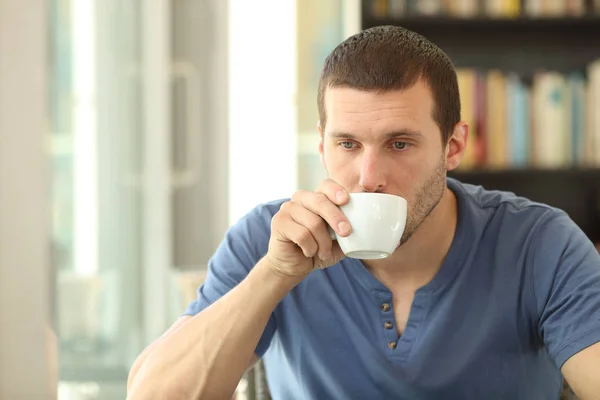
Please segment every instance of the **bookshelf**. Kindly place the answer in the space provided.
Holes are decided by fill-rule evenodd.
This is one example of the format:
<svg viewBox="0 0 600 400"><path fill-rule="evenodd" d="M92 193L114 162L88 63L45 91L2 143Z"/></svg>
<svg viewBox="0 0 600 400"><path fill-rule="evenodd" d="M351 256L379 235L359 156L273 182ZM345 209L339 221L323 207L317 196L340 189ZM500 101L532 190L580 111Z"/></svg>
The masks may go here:
<svg viewBox="0 0 600 400"><path fill-rule="evenodd" d="M449 174L464 182L478 184L490 189L506 190L565 210L594 242L600 243L600 116L600 53L600 30L600 1L594 0L541 2L533 0L465 0L457 1L435 0L361 0L361 25L362 29L382 25L399 25L420 33L443 49L453 61L458 71L464 119L468 121L471 128L469 150L460 169Z"/></svg>
<svg viewBox="0 0 600 400"><path fill-rule="evenodd" d="M600 55L600 44L592 39L600 37L600 14L582 17L542 18L523 17L513 18L495 18L489 17L459 18L444 16L415 16L403 18L376 17L363 13L363 26L366 28L379 25L393 25L398 24L420 33L440 46L451 58L457 67L499 68L505 70L511 70L519 73L530 74L533 67L542 66L549 69L555 69L563 72L579 68L597 59Z"/></svg>

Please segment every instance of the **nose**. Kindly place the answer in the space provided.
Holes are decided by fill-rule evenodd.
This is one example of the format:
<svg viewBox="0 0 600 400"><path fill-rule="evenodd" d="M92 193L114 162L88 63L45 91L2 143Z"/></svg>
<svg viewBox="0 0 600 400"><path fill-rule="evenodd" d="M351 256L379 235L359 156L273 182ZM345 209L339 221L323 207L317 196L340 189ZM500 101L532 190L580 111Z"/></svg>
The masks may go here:
<svg viewBox="0 0 600 400"><path fill-rule="evenodd" d="M384 161L373 152L364 152L363 154L361 168L360 179L359 183L364 192L384 192L386 187L386 172L384 168L383 162Z"/></svg>

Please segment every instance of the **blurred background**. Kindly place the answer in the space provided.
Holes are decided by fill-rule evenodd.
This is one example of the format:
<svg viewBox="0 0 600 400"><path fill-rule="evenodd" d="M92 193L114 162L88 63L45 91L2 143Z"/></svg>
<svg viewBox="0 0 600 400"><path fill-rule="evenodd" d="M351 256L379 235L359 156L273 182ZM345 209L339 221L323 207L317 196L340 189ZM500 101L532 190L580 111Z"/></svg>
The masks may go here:
<svg viewBox="0 0 600 400"><path fill-rule="evenodd" d="M595 243L600 243L600 0L26 0L0 0L0 327L0 399L47 399L51 391L64 400L124 398L128 371L138 353L172 323L195 296L208 261L229 226L260 202L289 196L298 189L314 189L325 176L318 155L316 90L324 58L340 41L364 28L384 24L400 24L425 35L444 49L457 65L463 105L463 116L471 125L469 150L463 166L451 175L468 182L511 191L565 209ZM238 398L268 397L252 374L241 381ZM55 349L50 367L41 362Z"/></svg>

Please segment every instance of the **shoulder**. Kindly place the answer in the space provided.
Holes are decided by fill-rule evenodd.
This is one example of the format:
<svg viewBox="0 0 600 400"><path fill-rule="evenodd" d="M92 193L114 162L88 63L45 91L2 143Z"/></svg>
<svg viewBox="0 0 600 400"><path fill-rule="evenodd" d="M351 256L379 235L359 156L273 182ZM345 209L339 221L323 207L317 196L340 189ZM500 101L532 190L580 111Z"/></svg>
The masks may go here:
<svg viewBox="0 0 600 400"><path fill-rule="evenodd" d="M213 260L223 261L224 260L230 260L232 256L237 260L242 261L249 266L253 266L264 254L267 250L271 232L271 221L273 217L279 210L280 206L289 199L278 199L257 205L232 224L227 230L217 250L213 256Z"/></svg>
<svg viewBox="0 0 600 400"><path fill-rule="evenodd" d="M563 218L568 216L563 210L518 195L512 192L488 189L481 186L464 183L448 177L448 187L455 193L460 206L460 210L479 225L484 225L488 231L495 232L502 236L498 239L510 239L519 233L530 234L541 227L547 219Z"/></svg>
<svg viewBox="0 0 600 400"><path fill-rule="evenodd" d="M532 263L546 262L556 257L557 248L573 241L584 242L587 238L579 228L563 210L519 196L514 193L496 190L490 190L483 187L463 183L449 179L448 186L457 196L459 207L459 223L468 232L466 236L470 246L476 247L480 254L493 255L493 259L499 266L513 270L529 269ZM546 252L546 247L556 246L553 251L542 256L540 254Z"/></svg>
<svg viewBox="0 0 600 400"><path fill-rule="evenodd" d="M600 272L600 255L592 242L574 221L564 212L558 210L554 212L546 214L540 223L536 233L535 246L533 250L533 262L537 269L542 270L554 270L558 268L565 268L591 262Z"/></svg>
<svg viewBox="0 0 600 400"><path fill-rule="evenodd" d="M484 242L493 243L504 250L526 255L530 263L548 266L552 264L556 265L560 259L564 261L567 250L578 248L589 254L595 251L592 242L564 210L546 204L533 201L510 192L495 190L491 190L478 186L462 183L455 180L449 180L449 187L456 193L459 203L462 203L461 210L471 218L475 226L481 227L481 238Z"/></svg>
<svg viewBox="0 0 600 400"><path fill-rule="evenodd" d="M271 234L269 232L265 232L265 229L270 232L270 225L273 217L279 210L283 203L290 199L279 199L259 204L250 210L231 226L228 231L231 233L239 234L266 233Z"/></svg>
<svg viewBox="0 0 600 400"><path fill-rule="evenodd" d="M515 212L532 213L542 214L548 211L561 211L556 208L544 203L536 202L525 197L520 196L512 192L506 191L489 189L482 186L465 183L448 177L448 186L457 196L459 200L463 200L468 203L472 207L483 209L496 210L507 210Z"/></svg>

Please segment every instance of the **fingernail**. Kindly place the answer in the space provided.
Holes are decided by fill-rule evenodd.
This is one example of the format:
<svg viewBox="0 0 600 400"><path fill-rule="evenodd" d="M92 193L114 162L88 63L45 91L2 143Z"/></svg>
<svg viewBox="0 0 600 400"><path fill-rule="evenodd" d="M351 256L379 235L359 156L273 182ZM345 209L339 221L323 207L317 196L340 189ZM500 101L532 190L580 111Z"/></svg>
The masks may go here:
<svg viewBox="0 0 600 400"><path fill-rule="evenodd" d="M340 234L346 234L350 232L350 226L348 222L344 221L343 221L338 224L338 230Z"/></svg>
<svg viewBox="0 0 600 400"><path fill-rule="evenodd" d="M336 195L337 200L341 202L345 200L345 195L344 191L341 190L337 192Z"/></svg>

